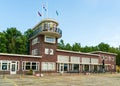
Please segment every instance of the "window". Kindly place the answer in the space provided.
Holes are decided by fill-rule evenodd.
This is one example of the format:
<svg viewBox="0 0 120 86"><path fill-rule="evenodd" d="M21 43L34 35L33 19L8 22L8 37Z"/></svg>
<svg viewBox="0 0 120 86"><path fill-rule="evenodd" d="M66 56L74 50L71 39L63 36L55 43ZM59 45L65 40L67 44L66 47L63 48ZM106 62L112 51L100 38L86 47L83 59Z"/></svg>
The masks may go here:
<svg viewBox="0 0 120 86"><path fill-rule="evenodd" d="M10 70L12 66L11 67L11 63L15 62L14 63L16 64L16 69L19 70L19 62L18 61L11 61L5 60L1 60L0 63L0 70L5 70L6 71Z"/></svg>
<svg viewBox="0 0 120 86"><path fill-rule="evenodd" d="M45 42L51 43L55 43L56 39L55 41L55 37L45 36Z"/></svg>
<svg viewBox="0 0 120 86"><path fill-rule="evenodd" d="M32 40L32 45L36 44L37 42L38 44L38 37Z"/></svg>
<svg viewBox="0 0 120 86"><path fill-rule="evenodd" d="M25 70L31 70L29 69L35 70L39 70L39 62L23 62L23 64L22 69Z"/></svg>
<svg viewBox="0 0 120 86"><path fill-rule="evenodd" d="M51 55L55 54L53 53L53 49L49 49L50 56Z"/></svg>
<svg viewBox="0 0 120 86"><path fill-rule="evenodd" d="M39 51L38 53L38 49L33 49L32 51L32 55L38 55Z"/></svg>
<svg viewBox="0 0 120 86"><path fill-rule="evenodd" d="M29 70L31 65L30 66L30 62L26 62L26 66L25 69L28 70Z"/></svg>
<svg viewBox="0 0 120 86"><path fill-rule="evenodd" d="M66 63L69 62L69 56L59 55L57 57L57 61L62 63Z"/></svg>
<svg viewBox="0 0 120 86"><path fill-rule="evenodd" d="M42 70L45 71L54 71L55 69L55 63L53 62L42 62Z"/></svg>
<svg viewBox="0 0 120 86"><path fill-rule="evenodd" d="M114 57L111 57L111 60L114 61Z"/></svg>
<svg viewBox="0 0 120 86"><path fill-rule="evenodd" d="M45 48L45 54L49 54L49 49L47 48Z"/></svg>
<svg viewBox="0 0 120 86"><path fill-rule="evenodd" d="M54 55L54 50L53 49L45 48L45 54Z"/></svg>

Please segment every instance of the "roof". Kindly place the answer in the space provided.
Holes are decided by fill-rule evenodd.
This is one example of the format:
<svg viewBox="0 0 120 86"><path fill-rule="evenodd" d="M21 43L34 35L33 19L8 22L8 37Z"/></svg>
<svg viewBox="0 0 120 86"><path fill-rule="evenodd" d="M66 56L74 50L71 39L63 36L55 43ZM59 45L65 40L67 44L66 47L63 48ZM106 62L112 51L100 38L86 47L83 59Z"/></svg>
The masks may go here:
<svg viewBox="0 0 120 86"><path fill-rule="evenodd" d="M91 54L98 53L108 54L113 55L118 55L115 53L106 52L100 51L93 51L95 52L91 52Z"/></svg>
<svg viewBox="0 0 120 86"><path fill-rule="evenodd" d="M81 52L77 52L73 51L63 50L57 49L57 51L70 53L82 54L86 55L99 56L98 54L85 53Z"/></svg>
<svg viewBox="0 0 120 86"><path fill-rule="evenodd" d="M13 56L26 57L33 57L38 58L42 58L42 56L38 56L28 55L16 54L12 54L4 53L0 53L0 55L9 56Z"/></svg>

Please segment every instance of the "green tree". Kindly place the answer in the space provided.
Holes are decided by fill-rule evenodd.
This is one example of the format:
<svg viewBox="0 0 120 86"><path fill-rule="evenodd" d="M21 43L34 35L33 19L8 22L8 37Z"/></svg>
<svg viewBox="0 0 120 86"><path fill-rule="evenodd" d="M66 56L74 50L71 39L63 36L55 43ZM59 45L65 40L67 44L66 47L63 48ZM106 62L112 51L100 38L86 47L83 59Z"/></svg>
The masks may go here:
<svg viewBox="0 0 120 86"><path fill-rule="evenodd" d="M30 54L30 43L29 39L30 35L34 32L33 31L32 29L28 29L28 30L24 32L24 43L26 44L24 44L26 48L25 51L26 49L26 54Z"/></svg>
<svg viewBox="0 0 120 86"><path fill-rule="evenodd" d="M110 47L109 45L102 42L98 45L98 49L101 51L103 51L108 52Z"/></svg>
<svg viewBox="0 0 120 86"><path fill-rule="evenodd" d="M82 48L82 52L92 52L93 51L92 47L86 46Z"/></svg>
<svg viewBox="0 0 120 86"><path fill-rule="evenodd" d="M18 46L19 42L18 39L19 41L22 36L21 32L17 30L18 29L11 27L13 28L7 28L6 32L5 30L4 32L6 39L6 47L7 45L6 49L7 47L7 52L10 53L19 53L18 50L20 47ZM22 47L21 46L21 48L22 48Z"/></svg>
<svg viewBox="0 0 120 86"><path fill-rule="evenodd" d="M65 46L65 50L72 50L72 48L70 44L68 42Z"/></svg>
<svg viewBox="0 0 120 86"><path fill-rule="evenodd" d="M75 51L80 51L81 50L81 46L80 43L74 43L72 46L72 50Z"/></svg>
<svg viewBox="0 0 120 86"><path fill-rule="evenodd" d="M58 48L61 49L65 49L65 45L63 39L62 41L62 38L58 44Z"/></svg>
<svg viewBox="0 0 120 86"><path fill-rule="evenodd" d="M0 32L0 52L2 53L6 53L7 52L6 45L6 38L4 33Z"/></svg>

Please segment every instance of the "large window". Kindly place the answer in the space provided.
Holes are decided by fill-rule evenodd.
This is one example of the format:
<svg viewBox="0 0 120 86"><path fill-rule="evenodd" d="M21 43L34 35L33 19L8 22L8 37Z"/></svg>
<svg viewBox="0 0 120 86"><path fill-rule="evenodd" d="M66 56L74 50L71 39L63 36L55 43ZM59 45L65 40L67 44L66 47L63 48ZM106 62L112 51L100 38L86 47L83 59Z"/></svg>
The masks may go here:
<svg viewBox="0 0 120 86"><path fill-rule="evenodd" d="M42 71L54 71L55 69L55 63L53 62L42 62Z"/></svg>
<svg viewBox="0 0 120 86"><path fill-rule="evenodd" d="M35 70L39 70L39 62L25 62L24 60L23 64L23 68L22 66L23 70L31 70L29 69Z"/></svg>
<svg viewBox="0 0 120 86"><path fill-rule="evenodd" d="M10 61L4 60L3 59L0 63L1 65L0 70L7 70L5 71L10 70Z"/></svg>
<svg viewBox="0 0 120 86"><path fill-rule="evenodd" d="M13 61L4 60L0 60L0 70L2 70L7 71L11 69L11 64ZM16 64L17 70L19 70L19 66L18 68L19 62L18 61L14 61Z"/></svg>
<svg viewBox="0 0 120 86"><path fill-rule="evenodd" d="M47 36L45 36L45 42L51 43L55 43L56 41L55 37Z"/></svg>

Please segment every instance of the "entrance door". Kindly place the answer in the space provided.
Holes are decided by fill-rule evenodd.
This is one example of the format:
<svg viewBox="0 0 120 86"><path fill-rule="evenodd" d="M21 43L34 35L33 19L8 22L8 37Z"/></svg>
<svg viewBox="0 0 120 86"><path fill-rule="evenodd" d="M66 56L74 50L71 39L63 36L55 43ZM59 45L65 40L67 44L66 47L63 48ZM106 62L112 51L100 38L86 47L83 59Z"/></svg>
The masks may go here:
<svg viewBox="0 0 120 86"><path fill-rule="evenodd" d="M16 62L12 62L11 65L10 75L11 74L16 74Z"/></svg>

